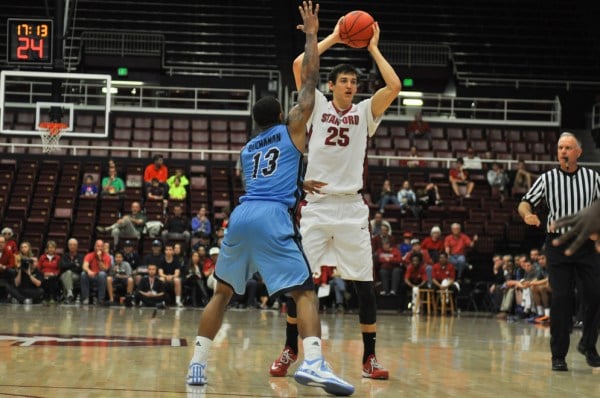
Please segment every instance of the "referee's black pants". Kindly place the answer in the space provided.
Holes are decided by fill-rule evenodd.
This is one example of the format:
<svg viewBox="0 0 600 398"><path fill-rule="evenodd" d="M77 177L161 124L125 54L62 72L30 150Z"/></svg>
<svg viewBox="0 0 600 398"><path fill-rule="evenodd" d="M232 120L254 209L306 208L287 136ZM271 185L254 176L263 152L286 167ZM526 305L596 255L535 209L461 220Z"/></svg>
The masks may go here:
<svg viewBox="0 0 600 398"><path fill-rule="evenodd" d="M581 341L585 348L595 347L598 336L598 327L600 323L600 256L596 251L593 242L588 240L576 253L568 257L563 254L570 243L556 247L552 246L552 239L557 238L557 234L548 234L545 247L547 260L550 286L552 290L551 309L551 338L550 342L552 358L565 358L568 351L570 340L570 331L572 326L573 308L575 297L574 291L576 278L580 284L586 306L583 321L583 333Z"/></svg>

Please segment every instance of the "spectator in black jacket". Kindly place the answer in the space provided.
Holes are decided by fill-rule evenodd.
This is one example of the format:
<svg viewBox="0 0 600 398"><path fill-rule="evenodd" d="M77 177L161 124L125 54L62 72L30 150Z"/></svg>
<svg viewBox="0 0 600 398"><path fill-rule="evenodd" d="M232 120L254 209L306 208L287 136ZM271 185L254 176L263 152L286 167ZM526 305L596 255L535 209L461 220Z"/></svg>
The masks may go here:
<svg viewBox="0 0 600 398"><path fill-rule="evenodd" d="M148 264L148 275L142 279L135 293L135 299L136 305L141 305L159 308L164 310L166 297L164 281L163 283L157 275L158 271L158 268L156 264Z"/></svg>
<svg viewBox="0 0 600 398"><path fill-rule="evenodd" d="M163 242L165 245L172 239L185 239L186 247L189 247L190 236L191 236L189 229L190 229L190 222L184 214L183 216L183 210L180 204L173 207L173 213L166 221L164 229L161 234Z"/></svg>
<svg viewBox="0 0 600 398"><path fill-rule="evenodd" d="M75 299L74 288L80 286L80 276L82 271L83 255L78 252L78 242L74 237L68 240L68 251L62 256L59 264L60 270L60 279L64 289L65 297L64 299L66 303L73 303Z"/></svg>

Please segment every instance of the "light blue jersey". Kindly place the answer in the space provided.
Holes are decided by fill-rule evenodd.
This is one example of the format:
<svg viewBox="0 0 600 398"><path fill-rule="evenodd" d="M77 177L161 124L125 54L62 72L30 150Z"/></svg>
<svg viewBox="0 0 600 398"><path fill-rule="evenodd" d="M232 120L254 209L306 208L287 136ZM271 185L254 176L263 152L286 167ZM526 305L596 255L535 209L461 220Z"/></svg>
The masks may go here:
<svg viewBox="0 0 600 398"><path fill-rule="evenodd" d="M260 273L270 294L284 293L295 290L313 290L311 272L301 246L299 233L294 224L294 209L301 196L302 153L296 148L285 125L276 125L263 132L248 142L241 154L241 162L246 182L246 194L240 198L240 205L235 208L231 215L228 226L228 232L223 240L215 271L216 278L232 287L237 294L244 294L246 283L256 271Z"/></svg>
<svg viewBox="0 0 600 398"><path fill-rule="evenodd" d="M241 152L241 163L246 183L246 194L240 198L240 202L251 200L257 200L274 201L282 203L293 209L301 197L302 154L296 147L292 141L286 125L280 124L267 129L249 141Z"/></svg>

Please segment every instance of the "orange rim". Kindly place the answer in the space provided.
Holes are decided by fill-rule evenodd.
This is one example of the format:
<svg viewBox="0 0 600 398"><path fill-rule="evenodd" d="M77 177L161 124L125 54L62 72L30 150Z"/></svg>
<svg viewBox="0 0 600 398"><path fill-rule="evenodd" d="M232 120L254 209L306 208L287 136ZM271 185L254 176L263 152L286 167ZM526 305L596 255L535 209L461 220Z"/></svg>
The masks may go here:
<svg viewBox="0 0 600 398"><path fill-rule="evenodd" d="M51 122L43 122L39 124L40 128L48 130L50 136L55 136L59 134L60 134L62 130L68 128L68 125L63 123Z"/></svg>

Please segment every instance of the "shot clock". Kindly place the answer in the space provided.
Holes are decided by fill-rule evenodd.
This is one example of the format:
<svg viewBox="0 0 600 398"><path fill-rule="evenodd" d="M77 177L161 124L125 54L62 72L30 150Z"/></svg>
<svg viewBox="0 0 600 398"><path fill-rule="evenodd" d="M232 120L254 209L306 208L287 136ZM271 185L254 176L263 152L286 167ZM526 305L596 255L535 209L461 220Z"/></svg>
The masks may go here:
<svg viewBox="0 0 600 398"><path fill-rule="evenodd" d="M10 64L18 64L45 65L52 64L53 55L52 51L53 35L53 21L50 19L19 19L9 18L7 21L7 62Z"/></svg>

